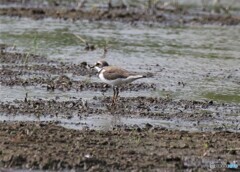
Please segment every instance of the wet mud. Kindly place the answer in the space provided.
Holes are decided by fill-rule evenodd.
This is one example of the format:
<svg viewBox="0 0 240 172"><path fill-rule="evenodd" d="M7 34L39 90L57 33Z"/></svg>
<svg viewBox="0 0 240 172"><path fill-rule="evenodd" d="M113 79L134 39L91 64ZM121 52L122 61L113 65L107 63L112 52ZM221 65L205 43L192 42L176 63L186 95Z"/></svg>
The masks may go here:
<svg viewBox="0 0 240 172"><path fill-rule="evenodd" d="M207 170L224 171L227 169L227 165L240 158L240 152L236 148L240 146L239 141L240 135L236 133L226 132L206 133L179 131L170 131L166 129L155 128L147 126L143 128L118 128L108 131L81 130L81 131L67 129L50 123L48 124L36 122L32 123L21 122L17 123L8 123L0 122L0 163L3 168L13 167L17 168L62 170L67 169L94 171L114 171L118 170L122 171L155 170Z"/></svg>
<svg viewBox="0 0 240 172"><path fill-rule="evenodd" d="M240 154L240 127L239 122L240 106L236 103L223 103L212 100L191 100L173 99L167 96L145 96L144 91L149 93L158 91L156 83L138 81L121 87L120 94L116 104L112 106L112 87L100 82L96 75L96 71L89 69L88 64L84 61L77 64L55 60L51 60L46 57L29 53L20 53L15 50L9 51L8 45L0 44L0 89L5 88L14 90L20 88L32 88L46 94L54 94L49 98L38 98L30 96L28 90L21 98L7 99L2 99L2 92L0 91L0 171L21 169L42 170L68 170L72 169L76 171L148 171L225 171L229 170L228 164L238 164L239 170ZM107 21L163 23L165 25L204 24L236 25L240 23L240 16L225 14L214 14L202 12L192 12L186 9L158 9L157 12L146 10L119 8L110 8L76 9L72 7L63 7L56 4L50 7L32 6L25 7L16 5L11 7L7 4L14 1L2 1L5 6L0 8L0 16L25 17L40 20L48 17L72 21L83 20L95 21L100 20ZM171 127L161 123L157 125L146 122L142 125L129 125L125 123L113 124L106 129L97 129L87 124L81 129L77 127L85 117L127 117L133 120L143 118L169 122ZM238 74L226 78L239 84ZM75 129L71 129L63 121L74 121ZM151 68L158 68L149 71L159 71L163 70L162 66L152 64ZM179 81L177 85L184 87L186 83ZM61 99L59 93L65 93L68 95ZM150 77L154 77L154 73L144 73ZM89 94L88 98L84 98L85 91ZM134 96L128 96L132 91ZM21 120L14 119L20 116ZM47 122L41 119L48 118ZM234 70L234 75L239 70ZM35 119L31 121L33 115Z"/></svg>

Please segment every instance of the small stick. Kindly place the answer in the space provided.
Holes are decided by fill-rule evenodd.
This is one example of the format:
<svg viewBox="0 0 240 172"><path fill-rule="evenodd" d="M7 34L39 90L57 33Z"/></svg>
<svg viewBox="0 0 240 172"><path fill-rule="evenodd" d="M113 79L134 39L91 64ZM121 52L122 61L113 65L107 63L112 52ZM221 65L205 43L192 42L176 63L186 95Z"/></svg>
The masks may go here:
<svg viewBox="0 0 240 172"><path fill-rule="evenodd" d="M81 36L74 34L74 35L84 43L88 44L86 40L81 37Z"/></svg>

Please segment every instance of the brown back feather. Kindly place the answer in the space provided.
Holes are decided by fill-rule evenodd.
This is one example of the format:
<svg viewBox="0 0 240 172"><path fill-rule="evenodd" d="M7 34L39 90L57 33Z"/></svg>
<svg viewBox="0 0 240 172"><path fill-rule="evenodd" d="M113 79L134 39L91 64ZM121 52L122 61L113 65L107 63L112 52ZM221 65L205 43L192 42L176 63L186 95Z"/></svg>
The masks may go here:
<svg viewBox="0 0 240 172"><path fill-rule="evenodd" d="M127 71L127 70L119 68L115 66L109 66L102 68L106 70L103 73L105 78L109 80L113 80L117 78L126 78L130 76L131 75L133 75Z"/></svg>

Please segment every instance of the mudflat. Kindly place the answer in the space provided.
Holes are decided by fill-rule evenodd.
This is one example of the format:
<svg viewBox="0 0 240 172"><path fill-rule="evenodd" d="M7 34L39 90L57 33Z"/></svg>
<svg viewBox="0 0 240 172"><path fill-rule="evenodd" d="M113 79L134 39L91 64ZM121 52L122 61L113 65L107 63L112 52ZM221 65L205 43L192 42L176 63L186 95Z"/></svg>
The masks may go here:
<svg viewBox="0 0 240 172"><path fill-rule="evenodd" d="M167 6L156 6L152 8L119 7L102 6L94 8L91 5L79 8L71 4L77 2L49 2L42 6L30 0L21 3L12 0L1 2L0 13L3 26L0 35L0 99L0 171L34 170L115 171L224 171L231 169L239 170L240 160L240 133L239 118L240 110L238 89L240 84L239 65L238 31L240 20L235 8L229 9L220 8L220 12L210 12L210 9L194 9L190 6L173 5ZM100 82L95 71L88 67L90 61L98 60L94 56L112 61L114 65L125 64L128 69L135 69L149 77L145 80L141 80L121 87L120 96L115 106L111 106L111 98L112 88L108 85ZM84 35L95 48L90 50L84 39L79 41L76 35ZM110 51L110 56L100 54L105 47ZM104 40L107 36L112 37Z"/></svg>

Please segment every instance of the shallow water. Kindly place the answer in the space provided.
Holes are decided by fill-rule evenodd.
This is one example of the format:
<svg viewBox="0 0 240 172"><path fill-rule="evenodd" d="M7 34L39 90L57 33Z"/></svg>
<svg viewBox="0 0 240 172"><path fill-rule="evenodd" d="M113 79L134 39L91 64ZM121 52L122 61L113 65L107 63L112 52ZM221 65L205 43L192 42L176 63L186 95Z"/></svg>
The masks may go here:
<svg viewBox="0 0 240 172"><path fill-rule="evenodd" d="M9 121L16 122L20 121L51 122L56 124L67 128L80 130L83 129L107 130L111 130L114 128L126 126L129 127L144 127L150 123L153 127L159 127L169 129L181 130L190 131L215 131L213 130L220 131L227 131L240 132L236 123L234 123L233 117L230 117L224 121L221 119L213 121L203 121L199 123L191 121L184 120L176 118L169 120L165 120L156 118L142 117L133 117L129 116L129 117L106 115L101 116L97 115L92 115L80 117L76 115L74 115L70 118L63 116L43 116L37 117L34 115L22 115L17 115L12 116L6 115L0 115L0 121ZM240 120L239 117L234 117L235 121Z"/></svg>
<svg viewBox="0 0 240 172"><path fill-rule="evenodd" d="M240 41L240 26L197 26L169 27L157 24L152 26L141 24L131 25L126 23L110 22L97 22L79 21L73 22L54 19L34 20L23 18L18 18L0 17L1 28L0 31L0 43L16 46L18 51L43 55L51 59L57 60L68 63L73 63L78 64L84 61L92 64L102 56L103 52L102 48L106 44L110 47L106 59L110 64L124 67L126 69L139 72L152 72L155 77L137 81L138 82L156 83L157 87L156 91L126 92L121 92L121 96L131 97L138 96L170 97L176 100L180 99L195 100L213 100L217 102L221 102L236 103L237 107L240 102ZM171 128L187 130L211 130L224 126L222 125L230 126L235 119L214 121L212 122L204 121L199 125L186 121L175 119L166 121L158 119L144 118L132 118L120 117L116 121L113 116L94 116L94 115L80 120L42 117L38 120L45 121L60 121L60 125L70 128L79 129L86 127L97 129L104 129L118 124L127 125L132 125L136 124L140 126L149 123L153 125ZM54 99L67 100L75 97L90 100L95 96L102 96L102 92L96 92L86 91L79 93L72 91L64 92L60 91L48 92L45 88L35 87L9 87L1 86L0 93L1 101L12 101L15 99L24 99L27 91L29 99ZM88 52L84 50L85 44L80 41L74 34L79 35L91 43L99 46L96 51ZM32 117L17 116L13 117L9 117L2 114L0 120L14 121L37 120ZM77 77L71 79L80 80L85 77ZM111 96L112 92L107 92L106 95ZM98 80L96 77L92 77L94 81ZM10 46L8 50L12 51ZM228 127L233 130L234 127Z"/></svg>
<svg viewBox="0 0 240 172"><path fill-rule="evenodd" d="M112 90L103 94L101 91L94 91L94 95L91 90L81 91L69 90L71 91L62 91L58 90L50 91L46 91L46 88L44 88L36 86L23 87L19 86L10 87L6 86L0 86L1 90L0 94L2 103L4 101L6 101L11 102L17 99L20 100L24 100L26 93L28 94L28 98L31 100L36 100L40 99L47 100L54 99L60 101L66 101L70 99L81 99L89 101L93 99L94 96L100 97L101 96L112 96ZM131 97L136 96L136 92L132 91L122 91L120 94L125 97ZM148 96L152 94L153 96L154 94L153 90L151 92L144 90L140 91L137 93L142 95L140 96Z"/></svg>

